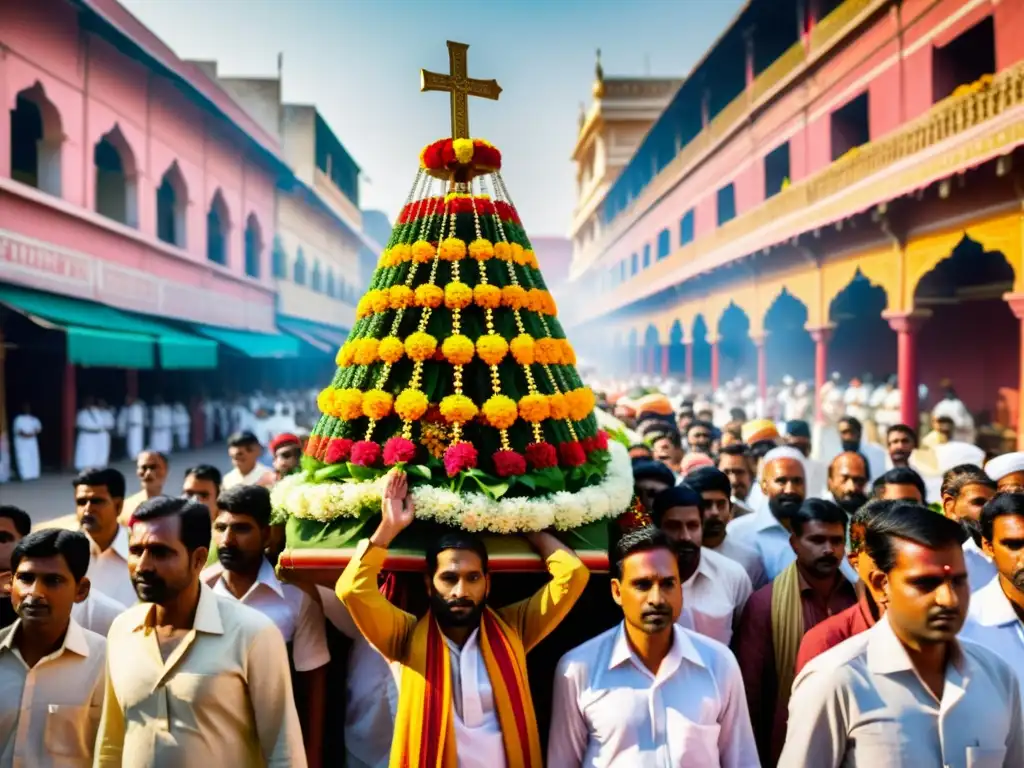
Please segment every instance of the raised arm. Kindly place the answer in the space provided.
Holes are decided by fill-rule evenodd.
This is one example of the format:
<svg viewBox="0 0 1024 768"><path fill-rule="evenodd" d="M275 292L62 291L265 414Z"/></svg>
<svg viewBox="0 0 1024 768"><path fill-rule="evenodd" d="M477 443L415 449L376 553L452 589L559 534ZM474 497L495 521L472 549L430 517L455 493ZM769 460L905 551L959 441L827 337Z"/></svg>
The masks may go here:
<svg viewBox="0 0 1024 768"><path fill-rule="evenodd" d="M378 577L387 555L387 549L398 534L410 525L414 517L412 501L407 494L407 481L404 473L396 472L389 476L382 501L382 521L370 539L360 542L356 554L347 566L336 585L336 594L367 641L389 660L400 660L405 656L406 646L416 621L415 617L394 606L379 592Z"/></svg>
<svg viewBox="0 0 1024 768"><path fill-rule="evenodd" d="M503 608L499 612L504 620L519 631L525 650L529 651L540 642L561 622L583 592L589 578L589 572L573 551L549 532L527 533L526 538L537 552L545 561L551 579L531 597Z"/></svg>

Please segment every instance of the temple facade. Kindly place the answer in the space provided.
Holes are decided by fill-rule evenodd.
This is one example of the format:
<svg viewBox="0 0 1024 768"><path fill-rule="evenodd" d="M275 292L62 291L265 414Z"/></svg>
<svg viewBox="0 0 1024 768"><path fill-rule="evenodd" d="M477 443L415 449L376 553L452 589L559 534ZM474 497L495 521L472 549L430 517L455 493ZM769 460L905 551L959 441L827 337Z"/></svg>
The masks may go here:
<svg viewBox="0 0 1024 768"><path fill-rule="evenodd" d="M559 309L582 352L635 372L686 377L716 386L735 375L756 381L762 395L783 373L814 380L819 390L833 369L847 378L898 374L902 421L915 425L948 378L977 419L1003 435L1014 430L1024 446L1024 376L1020 329L1024 306L1024 4L993 0L751 0L674 93L621 170L594 189L581 189L579 211L594 211L594 223L575 239L570 282ZM922 403L917 395L922 382L932 394Z"/></svg>

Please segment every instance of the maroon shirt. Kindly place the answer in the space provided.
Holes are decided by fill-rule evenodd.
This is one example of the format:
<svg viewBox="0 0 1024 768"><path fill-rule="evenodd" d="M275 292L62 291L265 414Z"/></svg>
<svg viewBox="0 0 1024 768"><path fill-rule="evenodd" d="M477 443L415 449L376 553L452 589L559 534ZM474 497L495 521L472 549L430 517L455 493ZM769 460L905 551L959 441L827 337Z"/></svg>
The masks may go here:
<svg viewBox="0 0 1024 768"><path fill-rule="evenodd" d="M804 634L800 647L795 668L797 675L809 661L828 650L853 636L865 631L873 626L876 621L872 612L873 605L866 589L855 605L823 621Z"/></svg>
<svg viewBox="0 0 1024 768"><path fill-rule="evenodd" d="M780 700L775 662L771 614L773 582L757 590L747 602L733 644L744 682L750 715L762 765L776 766L785 742L789 691ZM840 573L836 573L836 586L825 601L819 600L802 575L798 574L805 634L816 625L856 604L857 598L853 585Z"/></svg>

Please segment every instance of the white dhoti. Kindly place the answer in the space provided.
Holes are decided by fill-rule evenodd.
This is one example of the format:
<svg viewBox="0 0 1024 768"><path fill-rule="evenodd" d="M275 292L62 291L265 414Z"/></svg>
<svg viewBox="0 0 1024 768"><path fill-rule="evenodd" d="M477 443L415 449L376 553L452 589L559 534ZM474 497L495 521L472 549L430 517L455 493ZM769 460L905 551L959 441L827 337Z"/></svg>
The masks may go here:
<svg viewBox="0 0 1024 768"><path fill-rule="evenodd" d="M37 435L42 431L42 425L38 418L29 414L21 414L13 420L12 425L14 454L19 477L24 481L37 479L41 474L38 441Z"/></svg>
<svg viewBox="0 0 1024 768"><path fill-rule="evenodd" d="M104 421L103 416L98 408L88 408L79 412L76 418L77 435L74 462L75 469L80 471L87 468L105 466L109 448L109 437L104 428Z"/></svg>

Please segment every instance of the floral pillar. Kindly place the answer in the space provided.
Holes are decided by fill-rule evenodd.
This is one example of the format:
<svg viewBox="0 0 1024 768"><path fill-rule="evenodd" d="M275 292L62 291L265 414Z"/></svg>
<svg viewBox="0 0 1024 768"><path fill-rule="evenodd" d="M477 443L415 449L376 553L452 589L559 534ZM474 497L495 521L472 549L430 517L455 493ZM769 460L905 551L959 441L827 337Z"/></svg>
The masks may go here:
<svg viewBox="0 0 1024 768"><path fill-rule="evenodd" d="M930 312L917 310L912 312L884 313L883 316L897 335L897 347L898 359L897 363L898 381L901 397L900 419L902 423L919 430L919 406L916 337L916 333L926 319L930 316Z"/></svg>
<svg viewBox="0 0 1024 768"><path fill-rule="evenodd" d="M719 350L717 342L717 338L711 341L711 386L712 392L717 391L719 386Z"/></svg>
<svg viewBox="0 0 1024 768"><path fill-rule="evenodd" d="M1016 430L1017 450L1024 450L1024 293L1003 295L1015 316L1021 323L1021 349L1018 349L1019 365L1018 400L1017 404L1016 423L1011 426Z"/></svg>
<svg viewBox="0 0 1024 768"><path fill-rule="evenodd" d="M808 330L815 344L815 399L816 403L815 410L815 421L820 424L824 423L822 394L827 375L827 357L828 345L835 327L830 325Z"/></svg>

